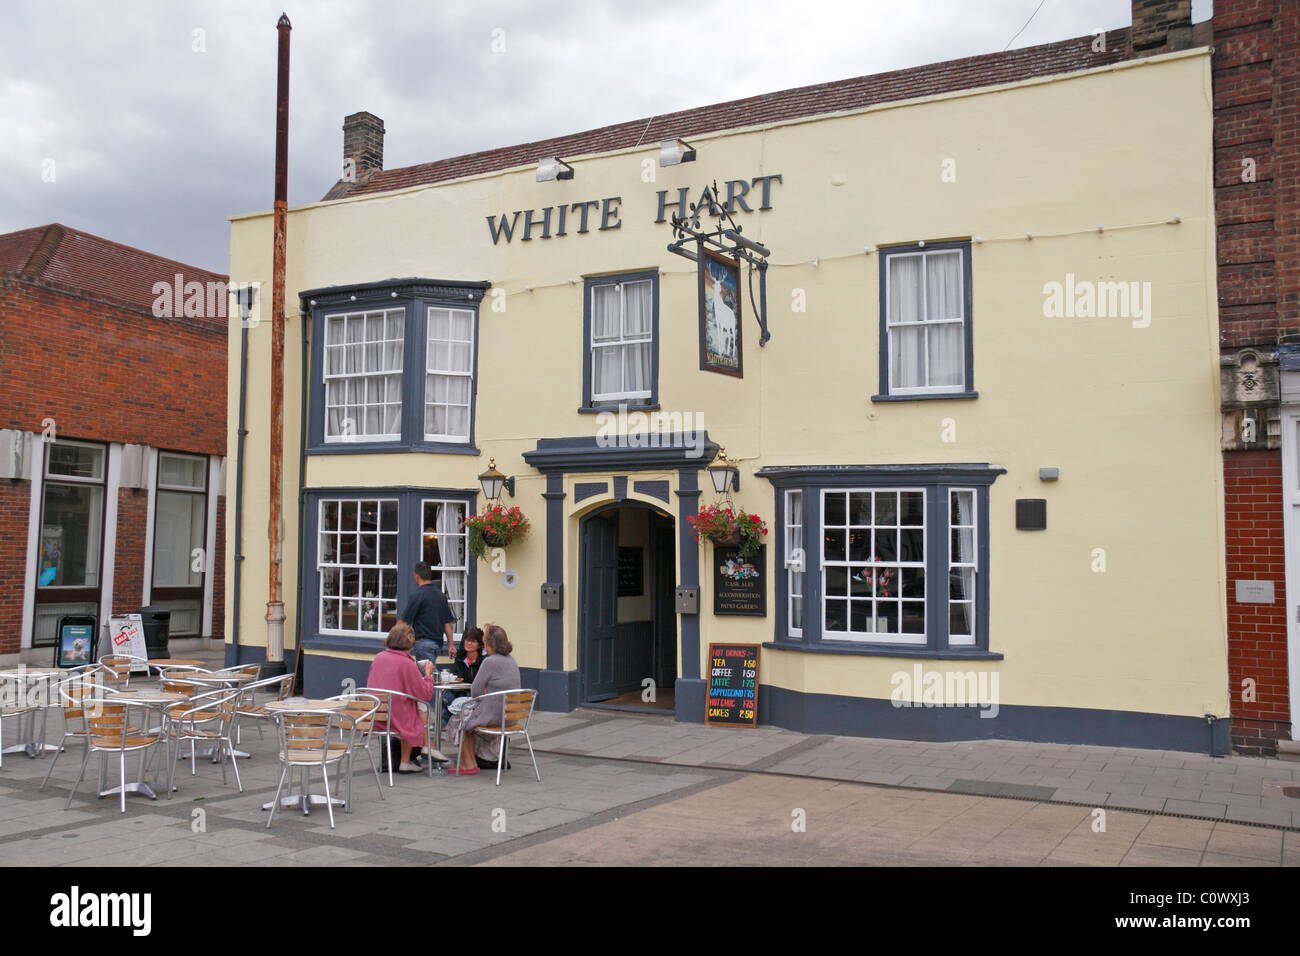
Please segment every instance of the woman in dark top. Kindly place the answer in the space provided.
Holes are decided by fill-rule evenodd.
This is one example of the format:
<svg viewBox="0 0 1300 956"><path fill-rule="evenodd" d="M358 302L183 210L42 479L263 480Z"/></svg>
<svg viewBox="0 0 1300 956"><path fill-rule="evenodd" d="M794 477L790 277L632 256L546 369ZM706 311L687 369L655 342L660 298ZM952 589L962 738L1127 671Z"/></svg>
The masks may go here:
<svg viewBox="0 0 1300 956"><path fill-rule="evenodd" d="M469 627L463 634L461 645L450 668L460 682L472 684L484 659L483 646L483 630L477 627ZM455 698L468 696L469 690L454 691L445 689L441 695L441 705L443 709L443 723L445 727L450 719L450 705Z"/></svg>

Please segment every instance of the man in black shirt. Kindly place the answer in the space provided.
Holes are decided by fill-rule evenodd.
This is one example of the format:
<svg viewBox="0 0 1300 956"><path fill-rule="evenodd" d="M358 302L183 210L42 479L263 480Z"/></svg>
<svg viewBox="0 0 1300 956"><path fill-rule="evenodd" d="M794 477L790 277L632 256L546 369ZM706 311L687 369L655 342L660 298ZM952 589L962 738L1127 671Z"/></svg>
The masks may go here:
<svg viewBox="0 0 1300 956"><path fill-rule="evenodd" d="M429 564L422 561L416 564L414 570L416 589L410 597L400 617L414 628L417 639L412 652L416 660L434 660L448 648L453 658L456 653L453 632L454 617L447 599L442 590L432 582L433 573Z"/></svg>

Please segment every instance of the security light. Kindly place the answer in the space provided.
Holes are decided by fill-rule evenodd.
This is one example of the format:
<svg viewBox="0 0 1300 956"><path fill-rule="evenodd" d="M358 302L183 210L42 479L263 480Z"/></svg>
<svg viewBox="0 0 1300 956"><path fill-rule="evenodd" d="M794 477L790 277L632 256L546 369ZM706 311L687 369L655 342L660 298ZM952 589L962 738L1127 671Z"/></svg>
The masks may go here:
<svg viewBox="0 0 1300 956"><path fill-rule="evenodd" d="M696 150L683 140L679 139L662 141L660 149L659 166L664 167L695 161L697 154Z"/></svg>
<svg viewBox="0 0 1300 956"><path fill-rule="evenodd" d="M557 157L546 157L539 159L536 177L536 182L543 182L555 180L570 180L574 178L574 170L572 166Z"/></svg>

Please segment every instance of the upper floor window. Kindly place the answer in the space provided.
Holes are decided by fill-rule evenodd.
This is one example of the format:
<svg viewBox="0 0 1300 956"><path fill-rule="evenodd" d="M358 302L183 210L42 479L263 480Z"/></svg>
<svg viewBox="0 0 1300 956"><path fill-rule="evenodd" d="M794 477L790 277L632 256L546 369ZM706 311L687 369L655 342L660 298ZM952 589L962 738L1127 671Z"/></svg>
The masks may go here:
<svg viewBox="0 0 1300 956"><path fill-rule="evenodd" d="M478 304L489 284L425 280L401 280L311 291L301 294L312 310L311 399L307 450L308 454L415 450L477 454L474 444Z"/></svg>
<svg viewBox="0 0 1300 956"><path fill-rule="evenodd" d="M658 337L658 273L635 273L587 279L585 285L584 332L585 342L584 375L584 410L617 405L650 406L657 403Z"/></svg>
<svg viewBox="0 0 1300 956"><path fill-rule="evenodd" d="M401 436L404 327L404 309L393 310L336 314L325 317L325 441L330 442L376 439L398 440Z"/></svg>
<svg viewBox="0 0 1300 956"><path fill-rule="evenodd" d="M880 252L881 317L880 376L882 393L875 398L974 397L972 378L973 352L971 338L971 263L969 242L949 242L884 249Z"/></svg>

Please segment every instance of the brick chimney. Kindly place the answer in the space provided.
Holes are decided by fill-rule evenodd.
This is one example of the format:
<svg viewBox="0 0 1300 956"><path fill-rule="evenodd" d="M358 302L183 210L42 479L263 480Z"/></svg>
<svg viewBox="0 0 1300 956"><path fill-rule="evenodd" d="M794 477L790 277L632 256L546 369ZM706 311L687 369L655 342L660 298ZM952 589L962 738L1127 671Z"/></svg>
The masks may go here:
<svg viewBox="0 0 1300 956"><path fill-rule="evenodd" d="M1132 16L1131 47L1134 52L1148 54L1162 53L1185 49L1192 46L1192 19L1191 0L1131 0Z"/></svg>
<svg viewBox="0 0 1300 956"><path fill-rule="evenodd" d="M357 181L363 182L369 179L370 174L383 169L384 123L380 118L368 112L363 111L346 116L343 123L344 141L344 180L348 179L350 174Z"/></svg>

